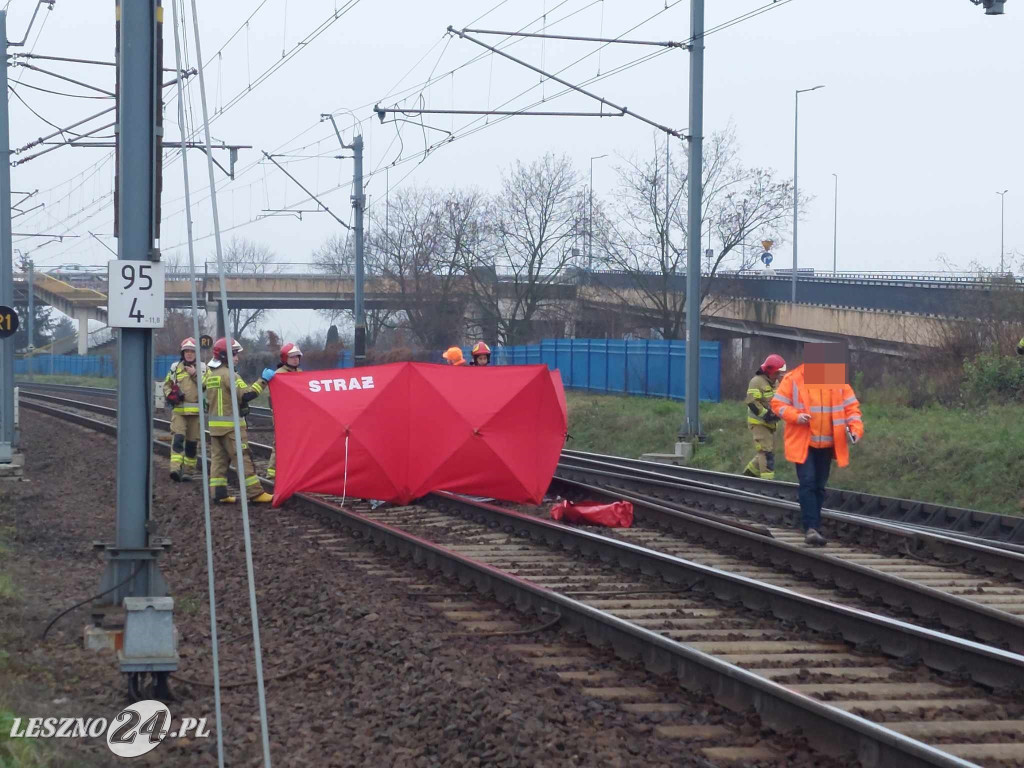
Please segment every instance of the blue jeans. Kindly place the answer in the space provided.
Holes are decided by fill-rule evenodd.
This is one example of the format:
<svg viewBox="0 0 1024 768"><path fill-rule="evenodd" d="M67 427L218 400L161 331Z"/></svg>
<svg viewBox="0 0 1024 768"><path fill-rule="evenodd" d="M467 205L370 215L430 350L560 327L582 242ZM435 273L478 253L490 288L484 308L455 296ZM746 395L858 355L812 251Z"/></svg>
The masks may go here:
<svg viewBox="0 0 1024 768"><path fill-rule="evenodd" d="M821 523L821 511L825 496L825 491L834 455L834 447L826 448L809 448L807 458L804 463L795 465L799 484L798 496L802 514L802 527L805 532L812 528L820 531Z"/></svg>

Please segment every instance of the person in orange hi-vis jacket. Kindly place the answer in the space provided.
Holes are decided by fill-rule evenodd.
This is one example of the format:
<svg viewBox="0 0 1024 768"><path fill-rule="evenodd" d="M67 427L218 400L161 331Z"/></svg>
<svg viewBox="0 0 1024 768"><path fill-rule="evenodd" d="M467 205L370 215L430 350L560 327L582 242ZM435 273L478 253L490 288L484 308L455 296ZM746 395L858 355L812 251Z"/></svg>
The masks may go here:
<svg viewBox="0 0 1024 768"><path fill-rule="evenodd" d="M456 366L463 366L467 365L460 347L455 346L451 346L443 353L442 357L449 365Z"/></svg>
<svg viewBox="0 0 1024 768"><path fill-rule="evenodd" d="M859 402L847 380L846 347L838 343L807 343L804 348L804 363L787 374L778 387L771 401L771 409L786 423L784 436L785 458L795 465L799 482L799 499L806 544L823 547L827 541L821 533L821 511L833 457L841 468L849 464L849 445L858 443L865 433Z"/></svg>

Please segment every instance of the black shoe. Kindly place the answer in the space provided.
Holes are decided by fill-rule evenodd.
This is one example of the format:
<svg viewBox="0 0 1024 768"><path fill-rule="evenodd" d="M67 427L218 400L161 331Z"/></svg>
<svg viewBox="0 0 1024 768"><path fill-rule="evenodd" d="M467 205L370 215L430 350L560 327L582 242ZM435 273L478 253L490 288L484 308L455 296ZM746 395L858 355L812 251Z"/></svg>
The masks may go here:
<svg viewBox="0 0 1024 768"><path fill-rule="evenodd" d="M177 469L172 469L170 472L170 477L173 481L177 482L181 482L182 476L181 470Z"/></svg>

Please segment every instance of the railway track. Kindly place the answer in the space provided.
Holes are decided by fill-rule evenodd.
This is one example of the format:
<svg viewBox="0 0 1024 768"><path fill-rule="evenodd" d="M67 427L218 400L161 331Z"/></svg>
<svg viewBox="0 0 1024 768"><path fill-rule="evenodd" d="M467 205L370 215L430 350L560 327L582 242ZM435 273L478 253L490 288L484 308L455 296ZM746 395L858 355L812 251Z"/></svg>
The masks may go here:
<svg viewBox="0 0 1024 768"><path fill-rule="evenodd" d="M637 526L614 535L641 542L656 541L659 547L697 561L756 572L758 577L800 592L848 601L855 595L866 608L914 618L934 627L1007 648L1024 648L1024 587L1013 579L974 572L965 563L923 562L908 545L886 554L869 546L831 547L823 551L804 547L794 529L775 525L767 538L736 525L725 525L718 509L711 517L695 508L647 496L626 488L607 488L573 479L572 474L560 466L557 487L567 496L594 495L629 499L635 505ZM58 404L58 411L70 408L77 412L99 414L114 421L115 409L84 401L71 401L52 394L29 394L25 396ZM269 447L252 442L254 456L269 457ZM923 535L913 534L913 547L920 550ZM155 427L167 429L167 422L155 418Z"/></svg>
<svg viewBox="0 0 1024 768"><path fill-rule="evenodd" d="M511 510L446 494L434 494L434 511L382 507L371 511L339 507L334 499L303 494L294 502L316 516L344 526L521 608L559 617L562 624L585 634L592 643L611 646L622 656L642 659L652 670L675 676L684 687L713 690L716 699L735 709L755 708L765 724L781 732L799 728L818 749L868 766L965 765L1024 765L1024 749L1017 741L1024 726L1024 657L706 565L628 541L582 531ZM109 407L104 419L94 419L73 403L51 405L37 400L24 404L112 432ZM613 694L626 700L636 692L626 690ZM722 526L766 539L736 526Z"/></svg>
<svg viewBox="0 0 1024 768"><path fill-rule="evenodd" d="M682 479L657 471L633 468L616 460L564 457L559 462L557 476L562 479L631 492L684 504L700 509L776 526L781 530L791 531L799 527L800 512L798 503L765 497L751 492L718 487L710 483ZM928 529L825 509L822 513L823 531L831 541L839 541L848 545L861 545L891 555L907 555L933 561L938 564L955 562L976 571L1007 576L1024 582L1024 553L1015 545L979 539L952 532Z"/></svg>
<svg viewBox="0 0 1024 768"><path fill-rule="evenodd" d="M634 503L636 525L633 529L616 531L613 535L716 567L726 568L806 594L924 622L929 626L1009 649L1024 649L1024 586L1010 579L969 572L962 565L924 562L905 553L890 557L866 547L832 547L824 551L803 547L798 534L786 528L754 528L688 507L624 490L609 490L562 478L560 473L555 488L568 496L594 495L628 499ZM37 399L54 404L50 414L99 414L113 423L117 412L111 407L80 401L69 401L53 394L27 395L26 402ZM249 441L253 452L259 458L268 458L271 447ZM167 430L168 422L154 418L154 427Z"/></svg>
<svg viewBox="0 0 1024 768"><path fill-rule="evenodd" d="M978 510L893 497L887 497L830 487L826 489L825 507L835 511L856 514L893 522L965 534L995 541L1024 545L1024 516L1001 515ZM793 502L797 501L798 484L777 480L766 480L739 475L695 468L683 465L675 465L587 452L565 450L562 455L566 460L585 459L606 462L614 462L625 467L654 471L685 480L707 483Z"/></svg>
<svg viewBox="0 0 1024 768"><path fill-rule="evenodd" d="M833 511L873 518L925 531L938 530L970 540L984 540L1020 546L1024 552L1024 516L1001 515L982 511L916 500L887 497L830 487L826 489L825 507ZM562 451L562 461L590 460L600 462L613 462L623 467L657 472L677 479L743 491L774 499L796 502L797 485L788 482L763 480L745 476L594 453L566 450ZM117 397L115 389L21 381L19 385L26 393L31 390L45 392L72 394L105 400ZM270 408L254 407L250 410L257 423L250 425L262 430L273 419Z"/></svg>

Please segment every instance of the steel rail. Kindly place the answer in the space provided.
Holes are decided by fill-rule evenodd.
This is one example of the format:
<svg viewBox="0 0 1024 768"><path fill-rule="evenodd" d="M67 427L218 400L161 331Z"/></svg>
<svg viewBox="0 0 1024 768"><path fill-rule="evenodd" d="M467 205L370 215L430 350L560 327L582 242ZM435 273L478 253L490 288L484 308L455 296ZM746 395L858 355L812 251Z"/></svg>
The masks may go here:
<svg viewBox="0 0 1024 768"><path fill-rule="evenodd" d="M665 530L683 534L687 538L722 547L757 562L811 577L815 582L831 585L836 589L852 591L869 600L876 599L897 610L908 611L921 618L935 620L947 629L966 632L986 642L1010 649L1024 648L1024 618L925 585L838 557L744 530L725 521L715 521L705 514L681 505L611 487L603 488L555 476L557 482L585 491L590 499L596 496L630 501L643 520Z"/></svg>
<svg viewBox="0 0 1024 768"><path fill-rule="evenodd" d="M625 568L659 575L668 583L691 585L698 581L719 599L741 602L752 610L767 611L783 621L798 621L819 632L837 633L851 643L875 645L883 652L896 658L915 658L935 670L943 672L965 672L974 681L987 687L1004 690L1024 690L1024 656L861 610L836 604L616 539L445 492L430 494L443 506L457 506L471 517L482 518L515 535L524 535L552 546L597 557Z"/></svg>
<svg viewBox="0 0 1024 768"><path fill-rule="evenodd" d="M620 461L618 456L605 459L593 459L578 455L563 456L562 462L568 466L608 467L630 474L639 473L646 476L657 475L663 479L667 478L682 488L711 488L725 492L731 492L738 497L781 502L798 506L797 500L781 497L777 494L767 494L702 479L692 479L681 473L677 476L662 472L661 468L671 468L675 466L652 462L644 462L647 466L641 467L633 460ZM867 522L876 522L912 533L934 534L989 548L993 548L1024 556L1024 546L986 537L967 534L944 527L879 518L873 515L833 509L826 506L822 508L844 520L863 520Z"/></svg>
<svg viewBox="0 0 1024 768"><path fill-rule="evenodd" d="M103 388L75 385L55 384L40 382L20 382L16 384L25 395L36 395L31 390L38 388L53 391L72 393L102 398L116 398L117 390L112 388ZM272 409L258 406L250 406L250 414L262 418L273 418Z"/></svg>
<svg viewBox="0 0 1024 768"><path fill-rule="evenodd" d="M852 756L866 768L929 766L965 768L974 764L851 714L625 620L394 527L307 494L295 494L301 502L321 514L325 513L370 541L478 589L506 604L513 603L520 609L560 615L562 626L585 636L590 643L600 647L612 647L620 658L642 661L649 670L660 674L673 673L684 689L711 692L716 701L736 710L755 710L764 724L782 733L801 727L806 737L817 748L829 753ZM444 494L446 501L476 506L475 502Z"/></svg>
<svg viewBox="0 0 1024 768"><path fill-rule="evenodd" d="M882 520L917 531L940 531L949 536L992 546L996 546L1024 554L1024 516L1001 515L973 509L955 507L923 501L873 495L861 492L830 487L826 489L825 507L833 511ZM591 460L665 474L684 480L708 483L771 498L795 502L798 487L795 483L750 478L746 476L617 456L569 450L563 450L562 460ZM24 390L37 389L78 393L98 397L116 397L116 389L20 381L17 385ZM250 407L250 413L255 417L273 419L271 408Z"/></svg>
<svg viewBox="0 0 1024 768"><path fill-rule="evenodd" d="M822 509L830 510L847 518L870 520L877 520L905 530L925 534L937 534L986 547L991 547L1024 555L1024 546L981 536L974 536L940 525L927 525L920 523L906 522L864 513L832 509L826 506ZM794 503L799 503L794 499L787 499L777 494L765 494L743 487L741 482L734 484L717 482L717 478L711 479L694 479L683 473L678 473L677 479L684 484L710 485L717 488L734 490L738 494L763 499L771 499ZM611 456L604 459L587 459L583 456L574 454L566 460L570 465L573 461L598 461L608 466L613 466L630 473L636 468L660 474L659 469L665 467L674 467L675 465L630 460L620 461L620 458ZM989 514L975 510L964 510L981 514ZM710 473L719 474L735 477L726 473ZM923 504L923 502L910 502L914 504ZM1010 516L1011 521L1018 519Z"/></svg>
<svg viewBox="0 0 1024 768"><path fill-rule="evenodd" d="M782 526L798 527L800 518L799 505L792 502L768 498L747 492L717 488L711 484L680 480L669 475L643 470L627 469L617 465L582 459L559 462L557 473L561 476L600 486L612 485L627 490L658 497L680 498L691 503L696 502L713 509L739 509L743 515ZM968 562L993 574L1008 575L1024 581L1024 555L995 546L967 541L938 532L911 530L897 524L826 510L822 510L823 529L834 538L867 542L872 546L887 551L903 553L899 545L913 549L916 554L925 553L940 562Z"/></svg>
<svg viewBox="0 0 1024 768"><path fill-rule="evenodd" d="M301 504L334 518L373 542L495 596L502 603L514 603L520 609L560 615L562 624L599 646L611 646L622 659L642 659L647 668L657 673L673 672L684 689L712 692L716 700L734 709L757 711L763 723L783 733L800 727L813 746L829 753L851 757L867 768L914 768L934 765L943 768L967 768L975 764L818 700L620 618L386 524L306 494L295 495ZM656 561L689 570L684 582L704 581L722 598L749 603L744 587L760 589L752 607L763 610L766 593L779 600L770 600L771 611L790 621L795 617L783 607L791 600L834 608L862 625L861 630L889 625L916 638L927 650L944 639L960 644L964 652L987 659L986 666L1007 666L1017 671L1010 677L996 673L1001 686L1024 675L1024 658L862 612L799 596L792 592L597 536L449 494L434 494L444 502L532 529L528 532L549 543L569 543L572 549L597 554L636 568ZM109 434L116 433L116 426L34 402L29 407ZM906 658L905 641L889 652ZM877 637L869 635L859 641L878 642ZM825 631L834 631L834 621ZM156 442L165 451L169 446Z"/></svg>
<svg viewBox="0 0 1024 768"><path fill-rule="evenodd" d="M971 632L980 639L1012 648L1024 648L1024 619L1002 611L855 563L773 539L758 527L738 525L686 507L670 508L669 502L617 489L604 489L555 475L556 479L611 498L626 498L643 509L645 518L667 530L682 531L706 541L740 550L775 567L783 566L833 583L838 589L850 589L867 598L877 598L893 608L910 610L919 617L935 619L947 629ZM33 393L33 397L114 418L115 408ZM249 441L252 450L262 458L269 456L270 447ZM169 421L154 418L154 427L169 430Z"/></svg>
<svg viewBox="0 0 1024 768"><path fill-rule="evenodd" d="M1009 543L1024 543L1024 516L1004 515L977 510L915 500L869 494L858 491L827 487L824 506L837 511L868 516L885 520L924 527L936 528ZM686 479L708 482L727 487L791 501L797 501L798 484L790 482L749 477L741 475L649 461L587 452L565 450L562 457L572 459L588 459L610 462L630 467L655 471Z"/></svg>
<svg viewBox="0 0 1024 768"><path fill-rule="evenodd" d="M77 401L39 393L23 393L28 398L19 402L22 407L62 418L70 422L111 435L116 436L116 424L91 418L44 404L45 403L60 403L66 408L82 410L115 419L117 414L115 408L87 402ZM272 446L247 440L250 451L261 458L268 458L273 450ZM170 421L154 417L152 421L155 428L170 432ZM165 447L165 443L154 439L154 444ZM205 436L209 437L208 430Z"/></svg>

